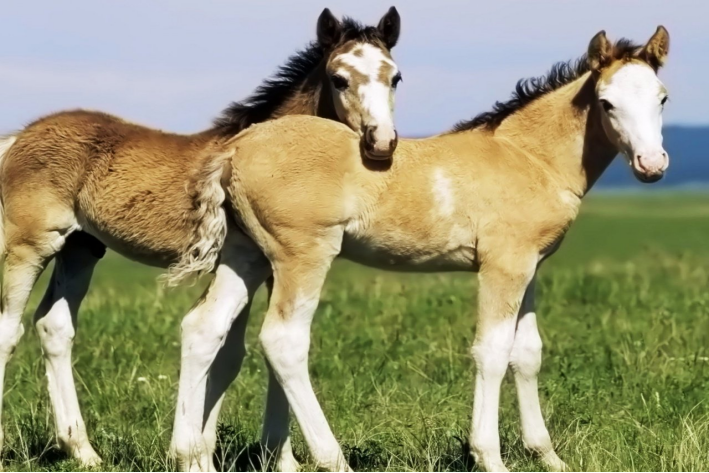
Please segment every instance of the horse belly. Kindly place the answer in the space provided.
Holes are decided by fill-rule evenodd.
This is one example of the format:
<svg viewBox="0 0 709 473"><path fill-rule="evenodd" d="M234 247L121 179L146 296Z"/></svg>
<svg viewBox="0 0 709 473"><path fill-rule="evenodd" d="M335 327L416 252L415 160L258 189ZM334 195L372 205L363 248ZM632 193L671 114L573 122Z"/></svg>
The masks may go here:
<svg viewBox="0 0 709 473"><path fill-rule="evenodd" d="M107 247L119 254L129 259L145 265L161 268L166 268L177 261L180 249L175 246L173 242L169 241L156 241L156 238L128 238L116 235L108 231L99 230L89 223L82 223L82 230L98 239Z"/></svg>
<svg viewBox="0 0 709 473"><path fill-rule="evenodd" d="M471 239L466 236L467 232L455 231L448 234L429 235L429 238L418 238L401 231L393 231L382 234L346 235L343 241L341 256L358 263L385 270L414 272L477 271L476 250Z"/></svg>
<svg viewBox="0 0 709 473"><path fill-rule="evenodd" d="M126 199L114 194L105 196L95 196L90 205L82 205L78 217L82 229L98 239L109 248L130 259L151 266L166 267L175 262L190 240L194 229L190 228L180 205L160 198L156 201L137 199Z"/></svg>

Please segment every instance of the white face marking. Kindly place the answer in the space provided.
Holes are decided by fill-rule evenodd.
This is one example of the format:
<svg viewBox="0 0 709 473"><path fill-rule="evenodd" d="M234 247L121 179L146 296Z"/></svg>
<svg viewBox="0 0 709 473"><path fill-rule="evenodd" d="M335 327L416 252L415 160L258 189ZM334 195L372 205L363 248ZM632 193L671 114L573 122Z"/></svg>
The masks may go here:
<svg viewBox="0 0 709 473"><path fill-rule="evenodd" d="M608 81L599 85L598 96L604 106L603 119L604 128L609 137L623 154L625 154L636 173L647 174L663 173L668 164L667 156L662 146L662 102L667 93L665 88L652 69L644 64L631 62L618 69Z"/></svg>
<svg viewBox="0 0 709 473"><path fill-rule="evenodd" d="M351 80L351 76L350 72L347 69L341 68L336 72L337 75L342 77L344 79L349 82Z"/></svg>
<svg viewBox="0 0 709 473"><path fill-rule="evenodd" d="M397 72L397 67L394 62L385 56L379 48L369 44L364 44L351 52L341 56L341 60L361 74L367 77L368 81L360 86L358 92L363 108L373 123L367 123L372 126L393 126L393 90L391 86L391 80ZM378 81L382 64L388 64L391 68L390 76L387 84Z"/></svg>
<svg viewBox="0 0 709 473"><path fill-rule="evenodd" d="M394 95L395 89L392 85L392 81L398 70L396 64L379 48L373 45L364 43L355 47L349 52L337 56L337 60L345 65L334 72L335 74L347 79L351 84L346 90L335 90L335 105L341 120L357 131L363 131L366 126L373 129L374 147L379 150L388 150L391 141L397 138L394 123ZM380 77L383 66L387 66L388 76L384 84ZM359 107L353 104L359 102Z"/></svg>
<svg viewBox="0 0 709 473"><path fill-rule="evenodd" d="M440 215L445 216L451 216L455 210L455 200L453 190L453 184L450 178L446 176L445 172L441 168L434 170L432 192Z"/></svg>

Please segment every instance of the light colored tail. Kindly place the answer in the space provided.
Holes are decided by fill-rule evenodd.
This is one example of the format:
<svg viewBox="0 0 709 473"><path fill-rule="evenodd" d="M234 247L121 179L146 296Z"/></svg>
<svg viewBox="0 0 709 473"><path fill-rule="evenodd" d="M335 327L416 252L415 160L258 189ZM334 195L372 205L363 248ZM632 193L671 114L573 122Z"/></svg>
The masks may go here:
<svg viewBox="0 0 709 473"><path fill-rule="evenodd" d="M232 153L228 152L210 157L196 178L193 190L194 208L194 214L190 220L195 223L194 233L191 241L177 262L168 268L168 272L162 279L167 286L176 286L192 275L198 276L212 271L215 267L225 240L227 229L227 221L224 206L226 195L222 185L222 179L225 168L231 161Z"/></svg>
<svg viewBox="0 0 709 473"><path fill-rule="evenodd" d="M16 141L17 137L14 135L13 135L0 138L0 171L2 168L2 163L9 150ZM2 194L0 188L0 258L3 258L5 253L5 245L4 222L4 206L2 202Z"/></svg>

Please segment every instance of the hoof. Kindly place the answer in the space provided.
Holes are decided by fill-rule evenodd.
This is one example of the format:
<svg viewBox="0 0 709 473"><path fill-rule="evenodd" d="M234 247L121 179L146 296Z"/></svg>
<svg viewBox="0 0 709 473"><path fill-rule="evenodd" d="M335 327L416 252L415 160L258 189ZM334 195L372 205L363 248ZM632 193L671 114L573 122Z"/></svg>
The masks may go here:
<svg viewBox="0 0 709 473"><path fill-rule="evenodd" d="M554 451L551 451L541 456L542 463L546 466L549 471L556 472L563 472L570 471L566 463L562 461Z"/></svg>

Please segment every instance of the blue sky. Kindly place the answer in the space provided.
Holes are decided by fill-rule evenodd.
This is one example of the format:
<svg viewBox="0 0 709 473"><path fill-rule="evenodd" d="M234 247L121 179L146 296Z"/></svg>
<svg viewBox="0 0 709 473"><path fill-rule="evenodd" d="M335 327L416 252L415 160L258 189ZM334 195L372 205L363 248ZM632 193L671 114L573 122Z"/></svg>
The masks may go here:
<svg viewBox="0 0 709 473"><path fill-rule="evenodd" d="M4 2L0 35L0 133L9 132L48 112L77 107L104 110L137 122L177 132L201 131L230 101L244 98L292 53L314 38L316 17L326 5L338 16L345 14L368 23L376 23L392 3L402 15L402 35L393 55L405 77L397 95L396 121L402 135L429 134L446 130L459 120L488 109L494 101L507 98L518 78L542 74L556 61L579 57L596 31L604 28L612 39L624 36L644 42L660 23L668 27L672 40L668 65L659 73L671 93L665 116L666 124L709 124L709 23L709 4L698 1L673 0L503 1L456 1L438 0L401 2L321 0L276 1L90 0L24 0Z"/></svg>

